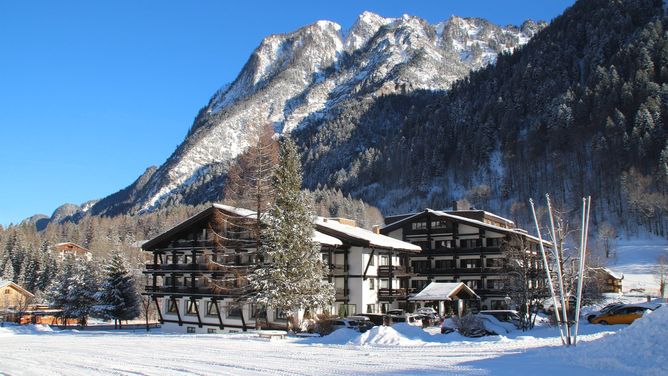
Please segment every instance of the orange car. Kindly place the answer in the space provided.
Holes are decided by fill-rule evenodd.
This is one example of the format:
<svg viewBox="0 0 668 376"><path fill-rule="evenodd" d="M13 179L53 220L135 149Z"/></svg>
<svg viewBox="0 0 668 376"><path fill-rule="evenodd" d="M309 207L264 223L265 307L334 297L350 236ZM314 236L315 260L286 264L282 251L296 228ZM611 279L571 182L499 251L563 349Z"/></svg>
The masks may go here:
<svg viewBox="0 0 668 376"><path fill-rule="evenodd" d="M632 305L622 305L591 319L590 322L594 324L601 324L605 325L612 324L630 324L643 315L645 311L657 309L659 305L653 306L645 304L639 304L635 305L631 304Z"/></svg>

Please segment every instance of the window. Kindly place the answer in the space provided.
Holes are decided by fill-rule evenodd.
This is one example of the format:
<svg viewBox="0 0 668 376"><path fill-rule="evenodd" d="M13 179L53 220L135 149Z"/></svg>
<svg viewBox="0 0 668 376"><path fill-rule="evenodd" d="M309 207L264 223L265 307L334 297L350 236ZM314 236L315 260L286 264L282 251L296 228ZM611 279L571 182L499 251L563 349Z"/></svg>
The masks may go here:
<svg viewBox="0 0 668 376"><path fill-rule="evenodd" d="M207 331L208 334L215 334L217 332L216 329L212 328L208 328Z"/></svg>
<svg viewBox="0 0 668 376"><path fill-rule="evenodd" d="M442 220L438 220L436 221L432 221L431 227L433 228L431 229L440 229L447 228L447 222Z"/></svg>
<svg viewBox="0 0 668 376"><path fill-rule="evenodd" d="M375 280L373 279L369 279L369 290L375 290Z"/></svg>
<svg viewBox="0 0 668 376"><path fill-rule="evenodd" d="M185 329L187 329L187 333L194 334L192 333L196 333L196 328L194 327L189 326Z"/></svg>
<svg viewBox="0 0 668 376"><path fill-rule="evenodd" d="M388 312L390 308L389 303L381 303L380 305L381 309L381 313L386 313Z"/></svg>
<svg viewBox="0 0 668 376"><path fill-rule="evenodd" d="M430 261L428 260L413 260L411 262L413 269L416 273L425 273L429 270L430 266Z"/></svg>
<svg viewBox="0 0 668 376"><path fill-rule="evenodd" d="M499 258L487 258L486 261L486 267L491 268L498 268L502 267L503 259Z"/></svg>
<svg viewBox="0 0 668 376"><path fill-rule="evenodd" d="M451 240L440 240L436 241L436 248L452 248L453 241Z"/></svg>
<svg viewBox="0 0 668 376"><path fill-rule="evenodd" d="M250 304L250 312L251 318L265 318L266 316L266 306L262 304Z"/></svg>
<svg viewBox="0 0 668 376"><path fill-rule="evenodd" d="M371 266L375 266L375 255L370 255L369 257L369 261L368 265Z"/></svg>
<svg viewBox="0 0 668 376"><path fill-rule="evenodd" d="M389 257L386 255L381 255L380 258L380 264L381 266L385 266L389 265Z"/></svg>
<svg viewBox="0 0 668 376"><path fill-rule="evenodd" d="M367 308L366 313L374 313L376 312L376 308L375 304L367 304Z"/></svg>
<svg viewBox="0 0 668 376"><path fill-rule="evenodd" d="M357 313L356 308L356 304L340 304L339 307L338 316L341 317L345 317L349 316L354 315Z"/></svg>
<svg viewBox="0 0 668 376"><path fill-rule="evenodd" d="M216 306L217 303L213 301L208 301L207 303L207 307L206 314L209 316L217 316L218 312Z"/></svg>
<svg viewBox="0 0 668 376"><path fill-rule="evenodd" d="M287 318L287 313L283 310L279 309L275 309L274 314L274 319L277 320L286 320Z"/></svg>
<svg viewBox="0 0 668 376"><path fill-rule="evenodd" d="M10 294L11 290L10 292L10 289L5 289L4 294Z"/></svg>
<svg viewBox="0 0 668 376"><path fill-rule="evenodd" d="M488 289L497 290L501 290L505 287L504 286L503 280L495 279L489 279L491 280L487 280L487 287Z"/></svg>
<svg viewBox="0 0 668 376"><path fill-rule="evenodd" d="M241 308L238 304L232 303L228 303L226 307L227 318L228 317L241 317L242 312Z"/></svg>
<svg viewBox="0 0 668 376"><path fill-rule="evenodd" d="M462 259L464 260L460 260L460 264L461 268L469 269L476 268L480 268L481 264L479 259Z"/></svg>
<svg viewBox="0 0 668 376"><path fill-rule="evenodd" d="M171 313L176 313L177 311L177 301L175 300L169 300L168 307L168 312Z"/></svg>
<svg viewBox="0 0 668 376"><path fill-rule="evenodd" d="M500 247L502 242L502 238L489 238L487 239L486 240L486 246L489 247Z"/></svg>
<svg viewBox="0 0 668 376"><path fill-rule="evenodd" d="M198 302L194 300L190 300L188 301L187 314L191 314L194 315L198 313Z"/></svg>
<svg viewBox="0 0 668 376"><path fill-rule="evenodd" d="M411 224L412 228L412 230L425 230L427 227L427 222L415 222Z"/></svg>
<svg viewBox="0 0 668 376"><path fill-rule="evenodd" d="M411 287L417 292L421 291L428 283L430 281L424 280L411 280Z"/></svg>
<svg viewBox="0 0 668 376"><path fill-rule="evenodd" d="M480 247L481 245L481 239L463 239L465 240L461 240L460 243L462 248L471 248Z"/></svg>
<svg viewBox="0 0 668 376"><path fill-rule="evenodd" d="M380 282L380 288L382 289L389 288L389 280L387 279L381 279Z"/></svg>
<svg viewBox="0 0 668 376"><path fill-rule="evenodd" d="M453 269L454 267L454 260L435 260L435 269L440 270L444 270Z"/></svg>
<svg viewBox="0 0 668 376"><path fill-rule="evenodd" d="M478 289L479 287L479 280L468 280L464 281L461 282L463 282L469 287L472 289Z"/></svg>

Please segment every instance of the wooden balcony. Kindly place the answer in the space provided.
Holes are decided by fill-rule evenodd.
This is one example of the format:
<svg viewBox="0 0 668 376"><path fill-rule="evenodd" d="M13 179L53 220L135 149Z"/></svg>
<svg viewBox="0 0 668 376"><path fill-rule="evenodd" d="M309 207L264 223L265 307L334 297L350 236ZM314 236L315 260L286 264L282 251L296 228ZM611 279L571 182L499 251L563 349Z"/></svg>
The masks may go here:
<svg viewBox="0 0 668 376"><path fill-rule="evenodd" d="M194 264L190 263L186 264L151 264L153 263L145 265L146 270L143 272L149 274L188 273L230 273L234 272L242 274L246 274L251 269L252 265L228 265L208 263L200 263Z"/></svg>
<svg viewBox="0 0 668 376"><path fill-rule="evenodd" d="M378 289L378 296L379 300L387 300L402 299L407 298L409 293L410 293L410 289L396 288L398 289L383 288Z"/></svg>
<svg viewBox="0 0 668 376"><path fill-rule="evenodd" d="M151 295L162 296L166 295L175 296L209 297L237 297L243 295L248 289L244 287L235 287L223 289L217 288L213 288L209 286L200 286L195 288L183 286L145 286L146 292Z"/></svg>
<svg viewBox="0 0 668 376"><path fill-rule="evenodd" d="M388 277L391 275L395 277L403 277L415 275L412 268L404 265L394 265L390 266L386 265L378 266L378 277Z"/></svg>

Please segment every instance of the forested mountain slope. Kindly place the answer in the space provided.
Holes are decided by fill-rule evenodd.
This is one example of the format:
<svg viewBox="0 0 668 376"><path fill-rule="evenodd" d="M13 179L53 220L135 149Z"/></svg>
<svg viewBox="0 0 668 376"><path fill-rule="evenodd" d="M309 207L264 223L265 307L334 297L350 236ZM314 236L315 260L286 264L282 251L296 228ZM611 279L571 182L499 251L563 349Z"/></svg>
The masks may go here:
<svg viewBox="0 0 668 376"><path fill-rule="evenodd" d="M476 206L527 219L526 200L549 191L567 210L578 209L582 195L593 194L596 222L619 220L632 227L639 221L657 232L663 232L665 163L668 159L668 149L664 152L668 119L668 40L662 2L650 0L581 0L571 7L518 51L501 55L495 65L477 71L454 84L448 92L421 91L406 95L389 95L372 102L351 101L341 106L337 114L295 134L304 150L306 182L311 188L319 185L339 188L380 207L389 213L425 207L447 207L455 199L466 198Z"/></svg>

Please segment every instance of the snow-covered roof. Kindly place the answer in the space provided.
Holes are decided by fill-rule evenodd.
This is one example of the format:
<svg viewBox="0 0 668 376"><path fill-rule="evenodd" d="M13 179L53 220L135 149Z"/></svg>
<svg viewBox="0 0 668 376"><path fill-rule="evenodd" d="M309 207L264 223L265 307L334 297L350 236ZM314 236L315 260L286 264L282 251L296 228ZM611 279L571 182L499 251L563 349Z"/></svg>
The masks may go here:
<svg viewBox="0 0 668 376"><path fill-rule="evenodd" d="M447 218L458 222L467 223L479 227L483 227L503 233L512 233L527 237L537 242L540 241L538 237L530 235L520 229L514 229L506 228L483 222L478 220L449 213L443 211L426 208L425 211L420 212L387 225L382 228L396 227L398 224L406 222L426 213L429 213L442 218ZM546 245L551 245L551 243L543 238L543 243ZM499 218L503 218L498 216L497 216Z"/></svg>
<svg viewBox="0 0 668 376"><path fill-rule="evenodd" d="M599 268L593 268L595 269L599 269L607 273L611 276L616 279L620 279L620 280L624 278L624 275L620 273L615 272L612 270L606 267L601 267Z"/></svg>
<svg viewBox="0 0 668 376"><path fill-rule="evenodd" d="M222 204L214 203L212 206L192 216L163 232L151 240L143 241L140 246L145 247L149 250L159 242L163 240L171 234L175 233L187 227L190 223L198 220L213 208L219 209L233 215L245 218L256 219L256 212L251 210ZM322 233L318 231L314 231L313 240L323 245L335 247L343 245L343 242L335 237Z"/></svg>
<svg viewBox="0 0 668 376"><path fill-rule="evenodd" d="M430 282L423 290L408 300L415 301L435 301L452 300L461 291L465 291L474 298L479 298L477 294L465 284L462 282Z"/></svg>
<svg viewBox="0 0 668 376"><path fill-rule="evenodd" d="M252 210L222 204L214 203L213 206L220 209L239 216L242 217L254 217L256 214L256 212Z"/></svg>
<svg viewBox="0 0 668 376"><path fill-rule="evenodd" d="M344 245L342 241L334 237L325 234L318 231L314 231L313 241L320 243L322 245L326 245L335 247Z"/></svg>
<svg viewBox="0 0 668 376"><path fill-rule="evenodd" d="M365 229L341 223L335 220L328 220L327 218L317 217L315 223L319 231L325 232L333 236L343 236L355 239L373 248L380 248L392 250L397 250L417 252L421 252L421 247L410 243L406 242L384 235L375 233Z"/></svg>

